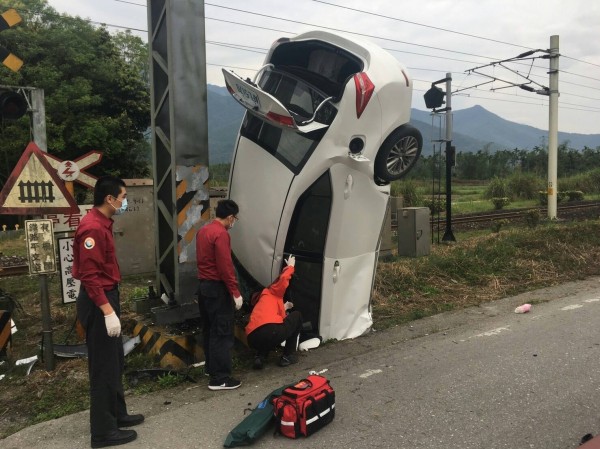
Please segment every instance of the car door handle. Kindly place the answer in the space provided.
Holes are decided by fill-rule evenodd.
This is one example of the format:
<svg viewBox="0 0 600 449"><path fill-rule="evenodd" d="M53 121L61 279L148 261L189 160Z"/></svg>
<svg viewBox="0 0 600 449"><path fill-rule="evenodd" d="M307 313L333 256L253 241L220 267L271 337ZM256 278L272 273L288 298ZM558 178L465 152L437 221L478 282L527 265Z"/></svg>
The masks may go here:
<svg viewBox="0 0 600 449"><path fill-rule="evenodd" d="M339 277L339 275L341 267L340 266L339 261L335 261L333 271L333 282L336 283Z"/></svg>

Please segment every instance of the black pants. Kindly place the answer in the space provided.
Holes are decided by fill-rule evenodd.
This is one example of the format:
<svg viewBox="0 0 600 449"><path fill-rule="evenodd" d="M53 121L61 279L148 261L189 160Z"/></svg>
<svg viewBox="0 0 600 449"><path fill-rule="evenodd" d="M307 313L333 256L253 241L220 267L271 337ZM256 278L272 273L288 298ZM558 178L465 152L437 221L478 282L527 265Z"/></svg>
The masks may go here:
<svg viewBox="0 0 600 449"><path fill-rule="evenodd" d="M284 355L289 355L296 351L297 340L302 327L302 317L300 311L293 311L286 316L283 323L279 324L266 324L259 327L250 333L247 338L249 346L256 350L260 356L265 357L269 351L275 348L284 341L286 342L284 350Z"/></svg>
<svg viewBox="0 0 600 449"><path fill-rule="evenodd" d="M86 293L85 289L81 286L77 301L77 317L86 331L86 342L88 350L88 364L90 387L90 415L91 433L93 437L101 436L118 429L117 418L127 415L122 382L122 376L124 368L124 357L122 337L108 337L104 316L100 308L95 305ZM105 292L108 299L116 314L120 317L120 307L119 290L117 288Z"/></svg>
<svg viewBox="0 0 600 449"><path fill-rule="evenodd" d="M198 295L198 299L203 326L203 333L205 360L205 368L213 381L222 381L231 376L232 370L231 352L234 342L234 305L233 300L224 283L219 281L200 280Z"/></svg>

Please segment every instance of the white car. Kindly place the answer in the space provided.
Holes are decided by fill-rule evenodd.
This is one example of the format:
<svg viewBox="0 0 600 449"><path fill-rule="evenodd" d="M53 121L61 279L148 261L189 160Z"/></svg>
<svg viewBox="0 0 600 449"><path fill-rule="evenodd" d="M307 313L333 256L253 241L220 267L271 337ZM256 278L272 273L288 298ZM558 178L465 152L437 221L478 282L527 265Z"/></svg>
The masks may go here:
<svg viewBox="0 0 600 449"><path fill-rule="evenodd" d="M273 44L261 69L252 80L243 79L231 71L223 69L226 86L234 98L247 109L238 137L230 172L229 197L238 203L240 221L231 231L232 247L245 298L255 289L270 284L280 273L284 259L290 254L296 255L296 273L288 291L289 298L316 332L325 339L353 338L370 329L372 322L370 299L378 256L381 232L389 199L389 182L403 176L415 163L421 152L422 138L418 130L409 125L412 89L412 82L405 68L390 54L374 44L323 31L312 31L290 38L281 38Z"/></svg>

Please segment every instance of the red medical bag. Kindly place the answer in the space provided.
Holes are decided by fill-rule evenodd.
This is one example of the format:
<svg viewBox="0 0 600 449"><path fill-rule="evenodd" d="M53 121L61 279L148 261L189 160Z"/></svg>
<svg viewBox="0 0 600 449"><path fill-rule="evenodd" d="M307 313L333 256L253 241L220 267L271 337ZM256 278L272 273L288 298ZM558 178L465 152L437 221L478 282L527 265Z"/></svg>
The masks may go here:
<svg viewBox="0 0 600 449"><path fill-rule="evenodd" d="M311 375L295 384L283 390L281 395L273 399L274 413L276 420L277 431L288 438L297 438L301 436L309 436L332 421L335 415L335 392L325 377L317 375Z"/></svg>

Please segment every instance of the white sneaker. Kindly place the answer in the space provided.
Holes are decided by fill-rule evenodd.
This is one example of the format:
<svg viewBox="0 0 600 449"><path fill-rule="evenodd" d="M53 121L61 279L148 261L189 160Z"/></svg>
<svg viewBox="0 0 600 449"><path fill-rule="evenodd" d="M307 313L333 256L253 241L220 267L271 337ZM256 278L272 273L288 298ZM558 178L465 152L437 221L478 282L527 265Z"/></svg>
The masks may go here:
<svg viewBox="0 0 600 449"><path fill-rule="evenodd" d="M301 343L298 345L298 349L302 351L308 351L309 349L313 349L319 347L321 340L318 338L313 338L306 340Z"/></svg>

